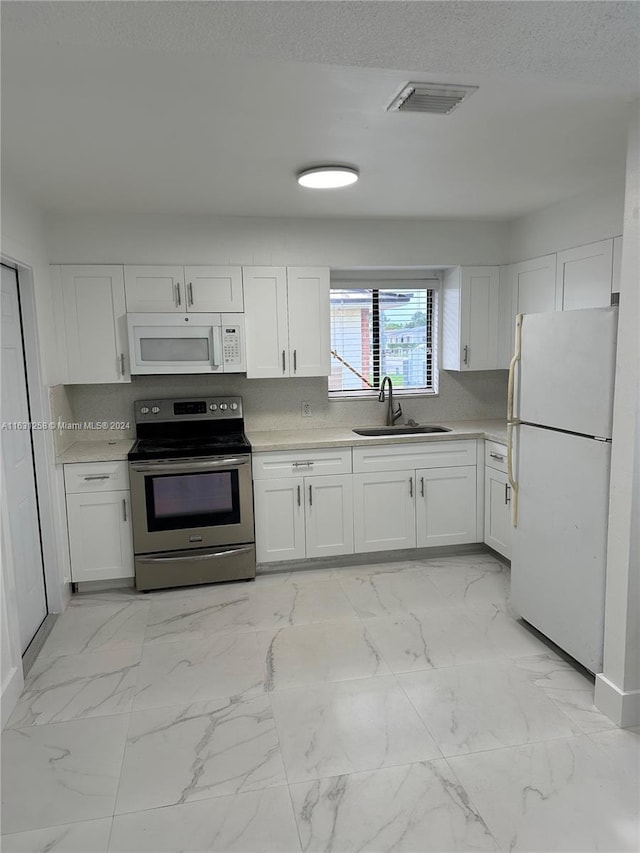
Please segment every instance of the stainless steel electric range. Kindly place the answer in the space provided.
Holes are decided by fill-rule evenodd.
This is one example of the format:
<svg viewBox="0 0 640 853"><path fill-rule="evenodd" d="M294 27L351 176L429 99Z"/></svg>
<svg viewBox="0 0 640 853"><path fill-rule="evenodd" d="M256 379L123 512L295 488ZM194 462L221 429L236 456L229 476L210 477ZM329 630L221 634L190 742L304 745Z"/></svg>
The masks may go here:
<svg viewBox="0 0 640 853"><path fill-rule="evenodd" d="M251 457L251 447L244 433L242 398L218 397L137 401L134 405L137 441L128 456L130 478L136 589L143 590L255 578L256 568Z"/></svg>

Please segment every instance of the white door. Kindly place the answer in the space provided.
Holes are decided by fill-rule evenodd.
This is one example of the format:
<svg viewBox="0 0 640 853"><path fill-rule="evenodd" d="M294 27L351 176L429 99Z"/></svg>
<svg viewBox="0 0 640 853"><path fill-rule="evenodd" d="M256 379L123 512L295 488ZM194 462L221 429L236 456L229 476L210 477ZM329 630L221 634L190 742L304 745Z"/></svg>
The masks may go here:
<svg viewBox="0 0 640 853"><path fill-rule="evenodd" d="M325 268L287 268L287 275L290 366L290 376L329 376L330 370L329 270Z"/></svg>
<svg viewBox="0 0 640 853"><path fill-rule="evenodd" d="M305 558L304 478L285 478L280 479L254 481L254 498L256 549L257 561L260 563Z"/></svg>
<svg viewBox="0 0 640 853"><path fill-rule="evenodd" d="M562 294L562 304L563 310L604 307L610 306L611 300L613 261L613 238L558 253L557 274L557 291Z"/></svg>
<svg viewBox="0 0 640 853"><path fill-rule="evenodd" d="M485 471L484 542L503 556L509 558L511 553L511 490L506 473L487 466Z"/></svg>
<svg viewBox="0 0 640 853"><path fill-rule="evenodd" d="M163 266L125 265L124 270L126 293L126 310L130 313L163 312L177 312L187 313L187 296L184 285L184 270L182 266Z"/></svg>
<svg viewBox="0 0 640 853"><path fill-rule="evenodd" d="M476 529L476 466L461 466L449 468L430 468L416 471L417 494L416 513L418 547L451 545L475 542L477 538Z"/></svg>
<svg viewBox="0 0 640 853"><path fill-rule="evenodd" d="M611 447L609 443L556 431L523 425L517 428L516 445L516 467L519 486L519 506L517 527L513 528L511 582L511 601L518 614L594 673L602 671L603 636L609 481Z"/></svg>
<svg viewBox="0 0 640 853"><path fill-rule="evenodd" d="M242 271L240 266L186 266L184 270L186 312L210 312L214 313L231 312L243 312L244 308L242 277Z"/></svg>
<svg viewBox="0 0 640 853"><path fill-rule="evenodd" d="M461 330L462 359L461 370L485 370L496 369L498 365L498 333L499 267L464 267L461 272L462 278Z"/></svg>
<svg viewBox="0 0 640 853"><path fill-rule="evenodd" d="M521 359L518 374L518 396L515 414L521 421L588 435L610 438L612 433L612 409L614 385L618 308L591 309L527 315L523 317Z"/></svg>
<svg viewBox="0 0 640 853"><path fill-rule="evenodd" d="M561 307L556 298L556 254L540 257L511 265L512 286L518 313L540 313L551 312Z"/></svg>
<svg viewBox="0 0 640 853"><path fill-rule="evenodd" d="M381 472L353 475L354 501L354 543L356 552L381 551L416 547L415 502L415 472L411 470L398 472Z"/></svg>
<svg viewBox="0 0 640 853"><path fill-rule="evenodd" d="M47 614L33 454L30 429L2 429L2 450L3 500L6 504L9 523L9 534L15 578L21 651L25 651ZM2 336L2 364L1 419L4 424L28 424L30 420L27 391L16 271L3 266L1 286Z"/></svg>
<svg viewBox="0 0 640 853"><path fill-rule="evenodd" d="M247 372L247 378L269 378L290 376L290 369L287 308L287 288L286 269L282 267L245 267L243 270Z"/></svg>
<svg viewBox="0 0 640 853"><path fill-rule="evenodd" d="M353 520L353 498L352 475L344 475L309 477L305 478L306 557L332 556L353 553L354 549Z"/></svg>
<svg viewBox="0 0 640 853"><path fill-rule="evenodd" d="M130 372L124 284L122 267L118 265L93 265L81 266L61 266L62 290L66 336L68 371L68 382L74 384L131 382Z"/></svg>
<svg viewBox="0 0 640 853"><path fill-rule="evenodd" d="M130 515L130 492L120 491L67 494L67 510L72 578L73 582L95 581L117 578L128 578L133 576L133 552Z"/></svg>

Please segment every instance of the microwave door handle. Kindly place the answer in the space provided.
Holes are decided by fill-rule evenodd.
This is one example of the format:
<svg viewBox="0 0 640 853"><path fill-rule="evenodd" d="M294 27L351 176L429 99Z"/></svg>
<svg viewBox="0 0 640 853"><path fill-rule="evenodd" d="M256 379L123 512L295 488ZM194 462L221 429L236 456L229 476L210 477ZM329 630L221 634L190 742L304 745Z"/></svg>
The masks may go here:
<svg viewBox="0 0 640 853"><path fill-rule="evenodd" d="M211 470L218 468L236 468L249 463L249 459L231 458L226 459L202 461L191 461L181 460L181 462L164 463L160 462L156 463L132 463L131 468L135 473L152 474L165 474L178 473L187 475L192 472Z"/></svg>
<svg viewBox="0 0 640 853"><path fill-rule="evenodd" d="M222 353L222 343L221 341L222 331L220 326L212 326L212 366L222 368L223 364Z"/></svg>

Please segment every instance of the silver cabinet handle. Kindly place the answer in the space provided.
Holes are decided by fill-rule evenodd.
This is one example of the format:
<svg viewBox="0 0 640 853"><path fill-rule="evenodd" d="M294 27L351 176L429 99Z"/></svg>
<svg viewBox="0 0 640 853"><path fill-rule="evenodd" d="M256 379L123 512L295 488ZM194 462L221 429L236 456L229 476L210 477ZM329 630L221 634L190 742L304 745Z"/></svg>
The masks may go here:
<svg viewBox="0 0 640 853"><path fill-rule="evenodd" d="M179 307L181 304L181 302L180 283L176 283L176 305Z"/></svg>
<svg viewBox="0 0 640 853"><path fill-rule="evenodd" d="M99 475L86 475L83 480L89 481L100 480L104 480L109 479L111 475L107 474L103 474Z"/></svg>
<svg viewBox="0 0 640 853"><path fill-rule="evenodd" d="M123 516L123 521L127 523L127 514L126 499L122 498Z"/></svg>
<svg viewBox="0 0 640 853"><path fill-rule="evenodd" d="M311 507L313 505L312 494L312 485L309 485L309 503Z"/></svg>
<svg viewBox="0 0 640 853"><path fill-rule="evenodd" d="M120 353L120 371L122 376L126 375L125 374L125 360L124 353Z"/></svg>
<svg viewBox="0 0 640 853"><path fill-rule="evenodd" d="M292 467L311 467L315 464L314 463L313 461L295 461L292 463Z"/></svg>
<svg viewBox="0 0 640 853"><path fill-rule="evenodd" d="M297 504L300 508L301 504L301 487L299 484L297 487Z"/></svg>
<svg viewBox="0 0 640 853"><path fill-rule="evenodd" d="M409 493L412 498L413 496L413 477L410 477L409 482Z"/></svg>
<svg viewBox="0 0 640 853"><path fill-rule="evenodd" d="M468 363L469 349L468 345L465 345L463 349L463 362L466 366Z"/></svg>
<svg viewBox="0 0 640 853"><path fill-rule="evenodd" d="M285 372L285 368L286 370L285 363L285 351L283 348L282 355L282 369L283 375Z"/></svg>
<svg viewBox="0 0 640 853"><path fill-rule="evenodd" d="M424 486L424 477L421 477L421 497L425 498L424 497L425 495Z"/></svg>
<svg viewBox="0 0 640 853"><path fill-rule="evenodd" d="M505 460L505 456L492 452L490 452L490 457L494 459L496 459L500 461L504 461Z"/></svg>
<svg viewBox="0 0 640 853"><path fill-rule="evenodd" d="M193 297L193 289L192 282L188 282L188 304L189 306L193 306L194 302Z"/></svg>
<svg viewBox="0 0 640 853"><path fill-rule="evenodd" d="M297 350L294 349L293 354L293 358L294 374L297 370Z"/></svg>
<svg viewBox="0 0 640 853"><path fill-rule="evenodd" d="M511 499L510 496L510 485L507 483L505 483L505 505L509 504Z"/></svg>

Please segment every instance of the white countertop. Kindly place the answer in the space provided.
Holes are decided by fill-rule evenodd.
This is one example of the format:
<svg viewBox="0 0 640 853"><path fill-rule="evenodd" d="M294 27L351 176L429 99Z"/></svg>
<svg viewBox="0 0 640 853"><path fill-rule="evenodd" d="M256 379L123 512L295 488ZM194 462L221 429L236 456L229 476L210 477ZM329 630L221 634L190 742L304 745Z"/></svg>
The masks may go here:
<svg viewBox="0 0 640 853"><path fill-rule="evenodd" d="M62 453L56 457L56 464L100 462L104 461L117 461L126 460L129 451L133 445L134 441L130 439L112 441L100 440L78 441L74 443Z"/></svg>
<svg viewBox="0 0 640 853"><path fill-rule="evenodd" d="M498 419L491 420L439 421L438 425L450 428L450 432L445 433L417 434L401 436L384 436L366 437L355 434L350 426L343 426L327 428L256 431L248 430L247 435L254 452L263 452L281 450L291 450L343 446L362 446L366 444L388 444L480 438L506 443L506 421ZM370 424L359 428L379 426Z"/></svg>

